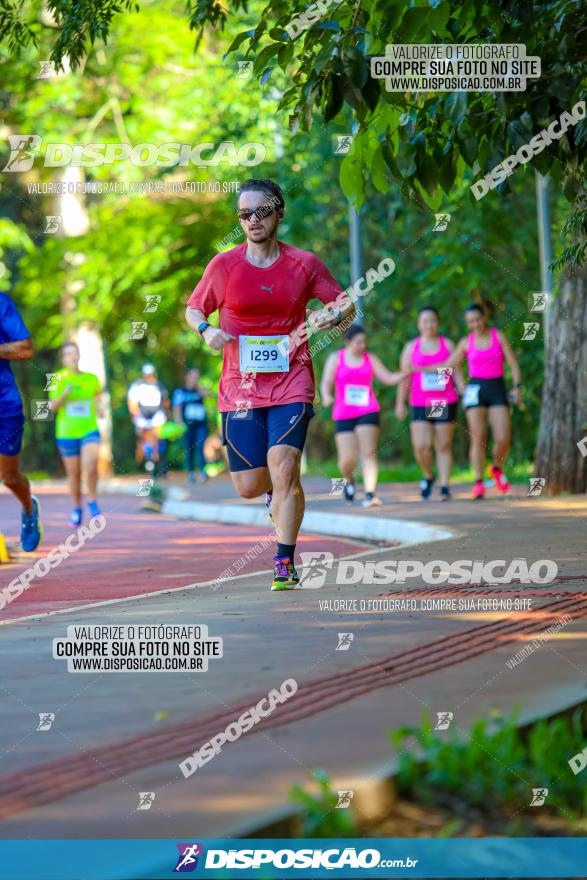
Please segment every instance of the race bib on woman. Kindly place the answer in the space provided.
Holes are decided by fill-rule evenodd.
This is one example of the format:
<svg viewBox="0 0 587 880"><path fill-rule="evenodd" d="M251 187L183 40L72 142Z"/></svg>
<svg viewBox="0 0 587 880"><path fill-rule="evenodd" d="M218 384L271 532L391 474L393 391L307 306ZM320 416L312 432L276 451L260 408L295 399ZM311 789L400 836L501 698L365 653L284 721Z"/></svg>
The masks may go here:
<svg viewBox="0 0 587 880"><path fill-rule="evenodd" d="M66 415L69 417L84 418L89 418L91 415L91 401L72 401L65 404Z"/></svg>
<svg viewBox="0 0 587 880"><path fill-rule="evenodd" d="M421 387L423 391L443 391L446 386L448 377L441 373L435 372L422 372Z"/></svg>
<svg viewBox="0 0 587 880"><path fill-rule="evenodd" d="M477 406L479 402L480 385L467 385L464 392L463 399L463 405L466 407Z"/></svg>
<svg viewBox="0 0 587 880"><path fill-rule="evenodd" d="M289 372L289 335L264 336L240 335L239 340L239 370L244 373L255 372Z"/></svg>
<svg viewBox="0 0 587 880"><path fill-rule="evenodd" d="M351 406L364 407L368 405L369 401L369 386L347 385L345 387L344 401L346 405Z"/></svg>

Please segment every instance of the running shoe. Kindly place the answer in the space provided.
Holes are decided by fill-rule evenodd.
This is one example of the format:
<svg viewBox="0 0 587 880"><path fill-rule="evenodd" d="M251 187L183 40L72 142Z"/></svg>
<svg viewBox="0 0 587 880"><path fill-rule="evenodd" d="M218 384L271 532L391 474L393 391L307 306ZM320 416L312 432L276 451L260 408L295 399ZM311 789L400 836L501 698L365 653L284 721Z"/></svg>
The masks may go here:
<svg viewBox="0 0 587 880"><path fill-rule="evenodd" d="M369 508L382 505L382 501L378 497L372 493L367 493L366 498L362 502L362 507Z"/></svg>
<svg viewBox="0 0 587 880"><path fill-rule="evenodd" d="M196 478L197 483L204 483L207 481L208 477L206 473L204 472L199 472Z"/></svg>
<svg viewBox="0 0 587 880"><path fill-rule="evenodd" d="M344 488L344 499L347 504L352 504L355 499L355 487L354 480L350 480L345 483Z"/></svg>
<svg viewBox="0 0 587 880"><path fill-rule="evenodd" d="M489 468L489 472L493 478L498 489L504 495L510 492L510 484L502 469L494 465Z"/></svg>
<svg viewBox="0 0 587 880"><path fill-rule="evenodd" d="M195 483L196 481L196 477L194 473L193 472L189 472L188 475L188 482L191 483Z"/></svg>
<svg viewBox="0 0 587 880"><path fill-rule="evenodd" d="M273 520L271 509L273 494L272 490L266 493L265 498L265 503L266 509L270 519Z"/></svg>
<svg viewBox="0 0 587 880"><path fill-rule="evenodd" d="M290 590L299 588L299 578L291 558L287 556L280 557L274 556L274 576L271 587L272 591Z"/></svg>
<svg viewBox="0 0 587 880"><path fill-rule="evenodd" d="M32 552L37 548L42 538L43 532L43 528L40 519L40 505L36 496L32 496L33 509L29 514L23 511L21 523L21 543L22 549L26 552Z"/></svg>
<svg viewBox="0 0 587 880"><path fill-rule="evenodd" d="M70 524L74 527L79 527L82 523L83 514L83 510L80 506L79 508L74 508L71 514L70 519Z"/></svg>
<svg viewBox="0 0 587 880"><path fill-rule="evenodd" d="M421 496L422 500L429 500L435 480L434 476L433 478L423 478L420 483L420 488Z"/></svg>
<svg viewBox="0 0 587 880"><path fill-rule="evenodd" d="M451 500L451 495L450 490L448 486L440 486L440 500L444 502Z"/></svg>
<svg viewBox="0 0 587 880"><path fill-rule="evenodd" d="M93 501L88 501L87 503L88 509L92 518L96 517L101 515L101 511L97 501L95 500Z"/></svg>
<svg viewBox="0 0 587 880"><path fill-rule="evenodd" d="M471 497L473 501L481 500L484 498L485 490L483 480L477 480L474 485Z"/></svg>

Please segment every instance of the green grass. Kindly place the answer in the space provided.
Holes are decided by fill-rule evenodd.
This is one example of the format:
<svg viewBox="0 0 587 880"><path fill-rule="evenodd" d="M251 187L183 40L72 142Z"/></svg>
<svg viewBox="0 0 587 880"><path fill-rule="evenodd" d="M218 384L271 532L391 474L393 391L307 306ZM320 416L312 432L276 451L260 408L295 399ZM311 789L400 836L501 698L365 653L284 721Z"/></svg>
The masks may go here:
<svg viewBox="0 0 587 880"><path fill-rule="evenodd" d="M398 482L418 482L422 476L420 468L415 464L408 465L381 463L379 471L379 483ZM514 463L506 468L507 475L511 483L527 485L529 479L533 473L533 462ZM307 474L311 476L319 476L336 477L340 476L336 460L328 460L321 463L319 467L308 464ZM469 467L454 467L450 480L454 483L465 482L472 483L474 479L474 471ZM357 468L356 474L358 483L362 482L360 468Z"/></svg>
<svg viewBox="0 0 587 880"><path fill-rule="evenodd" d="M50 479L54 476L45 471L27 471L26 474L29 479L34 482L44 481Z"/></svg>
<svg viewBox="0 0 587 880"><path fill-rule="evenodd" d="M300 824L300 836L304 838L351 838L361 836L352 813L349 809L337 809L338 793L332 788L328 775L322 771L316 770L312 774L318 790L313 794L296 784L290 790L290 800L301 807L298 817Z"/></svg>

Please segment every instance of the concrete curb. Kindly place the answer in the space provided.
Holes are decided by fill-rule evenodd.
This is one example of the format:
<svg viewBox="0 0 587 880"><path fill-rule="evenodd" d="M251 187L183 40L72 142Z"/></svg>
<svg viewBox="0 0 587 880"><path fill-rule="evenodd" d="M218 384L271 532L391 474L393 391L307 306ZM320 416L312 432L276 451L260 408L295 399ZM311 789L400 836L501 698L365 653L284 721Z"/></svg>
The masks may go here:
<svg viewBox="0 0 587 880"><path fill-rule="evenodd" d="M138 496L139 482L150 479L149 474L146 473L142 474L137 474L136 479L132 482L114 477L99 480L99 491L104 494L116 494L134 496Z"/></svg>
<svg viewBox="0 0 587 880"><path fill-rule="evenodd" d="M380 516L343 514L331 513L326 516L321 512L306 511L302 526L308 531L331 536L352 538L369 541L387 541L408 545L451 539L457 536L456 531L415 521L388 518ZM176 497L182 492L171 488L162 507L163 514L183 519L242 525L267 526L268 518L264 508L251 505L238 505L200 502L180 500Z"/></svg>

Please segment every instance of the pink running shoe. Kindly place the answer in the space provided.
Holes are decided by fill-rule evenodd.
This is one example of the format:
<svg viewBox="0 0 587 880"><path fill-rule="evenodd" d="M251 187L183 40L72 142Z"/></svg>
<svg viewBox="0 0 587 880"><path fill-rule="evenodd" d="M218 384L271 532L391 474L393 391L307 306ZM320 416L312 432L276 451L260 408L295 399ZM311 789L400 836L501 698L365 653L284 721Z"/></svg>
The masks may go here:
<svg viewBox="0 0 587 880"><path fill-rule="evenodd" d="M485 493L485 489L484 485L483 480L477 480L474 485L471 497L472 501L483 500Z"/></svg>
<svg viewBox="0 0 587 880"><path fill-rule="evenodd" d="M489 468L489 472L494 480L499 491L504 495L510 492L510 484L502 469L494 465Z"/></svg>

